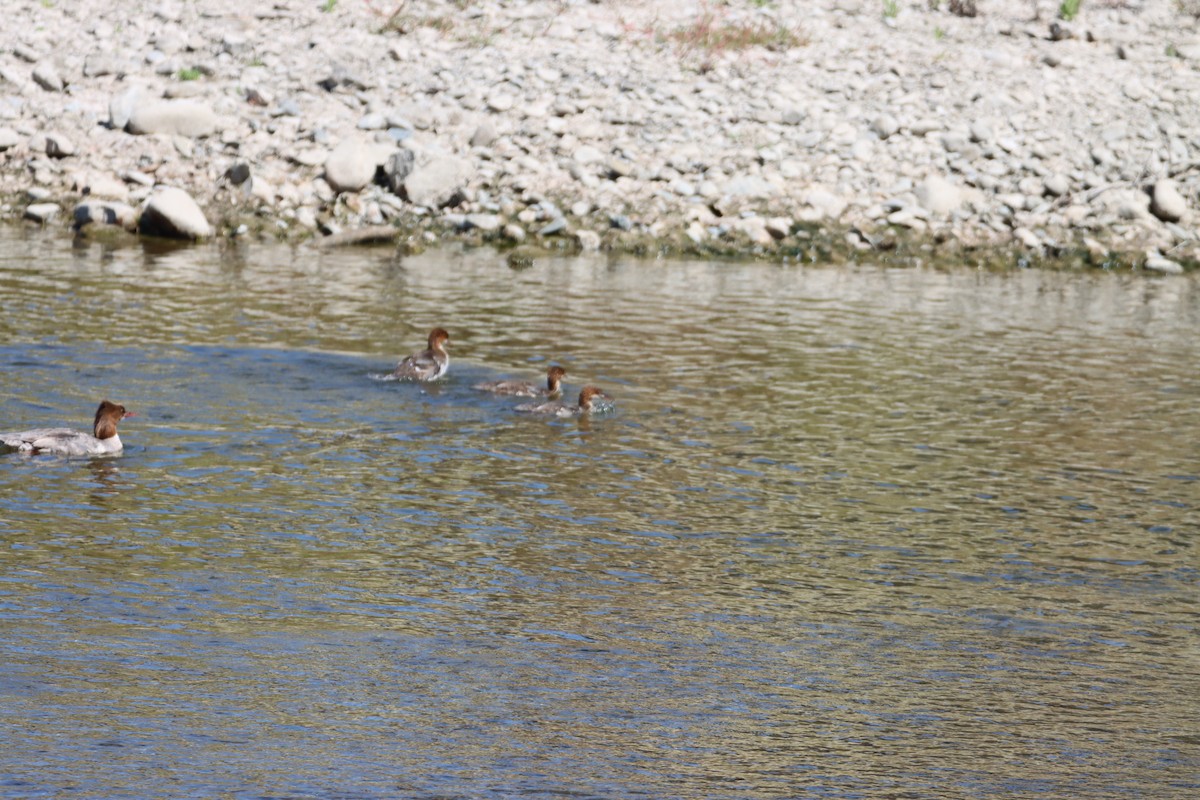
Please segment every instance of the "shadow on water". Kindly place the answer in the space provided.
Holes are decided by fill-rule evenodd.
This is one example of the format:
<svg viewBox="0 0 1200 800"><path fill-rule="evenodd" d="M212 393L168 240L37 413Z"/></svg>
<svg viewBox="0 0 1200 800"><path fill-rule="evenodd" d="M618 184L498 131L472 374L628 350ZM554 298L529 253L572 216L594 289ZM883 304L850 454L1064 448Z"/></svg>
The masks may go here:
<svg viewBox="0 0 1200 800"><path fill-rule="evenodd" d="M334 252L252 245L203 248L109 247L8 232L0 241L0 286L13 312L0 319L5 429L86 422L104 395L140 413L122 424L123 456L86 461L6 456L0 466L0 694L5 704L0 796L463 797L1190 797L1197 791L1196 580L1200 294L1194 278L1155 281L1128 275L1003 274L554 259L514 272L495 253L447 251L400 259L379 249ZM592 382L616 397L615 411L588 420L529 418L471 385L505 376L539 380L549 361L567 368L567 399ZM452 331L450 377L433 385L371 380L417 349L436 324Z"/></svg>

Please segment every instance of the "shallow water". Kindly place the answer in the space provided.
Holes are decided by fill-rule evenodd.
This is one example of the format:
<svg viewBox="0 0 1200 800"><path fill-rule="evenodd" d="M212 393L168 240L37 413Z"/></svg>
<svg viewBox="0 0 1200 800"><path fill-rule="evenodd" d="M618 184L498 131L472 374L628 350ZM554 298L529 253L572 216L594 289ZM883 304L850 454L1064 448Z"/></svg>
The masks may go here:
<svg viewBox="0 0 1200 800"><path fill-rule="evenodd" d="M0 232L2 429L87 423L103 396L139 412L120 428L127 452L109 460L0 457L0 789L2 797L578 798L1194 797L1200 789L1200 616L1196 540L1200 525L1200 282L1116 274L990 273L562 259L513 272L491 251L398 257L383 249L324 252L271 246L115 249L11 229ZM541 376L551 361L567 367L569 395L594 382L616 398L615 412L584 421L529 418L469 387L480 379ZM452 332L451 375L435 386L373 381L441 324Z"/></svg>

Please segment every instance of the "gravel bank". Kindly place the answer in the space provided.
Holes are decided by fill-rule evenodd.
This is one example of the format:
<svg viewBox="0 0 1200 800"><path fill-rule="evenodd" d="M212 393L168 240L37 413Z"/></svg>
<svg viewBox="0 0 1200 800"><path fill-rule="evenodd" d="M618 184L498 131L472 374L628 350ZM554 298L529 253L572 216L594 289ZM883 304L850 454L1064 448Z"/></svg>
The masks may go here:
<svg viewBox="0 0 1200 800"><path fill-rule="evenodd" d="M0 44L0 214L35 224L127 229L193 238L265 235L346 243L398 236L418 245L449 236L534 246L761 255L802 259L891 250L964 256L994 252L1083 263L1129 263L1171 273L1200 259L1200 31L1189 0L1086 0L1074 21L1059 20L1057 2L978 0L978 16L959 15L967 0L785 0L732 3L418 0L258 3L211 0L110 4L25 0L8 5Z"/></svg>

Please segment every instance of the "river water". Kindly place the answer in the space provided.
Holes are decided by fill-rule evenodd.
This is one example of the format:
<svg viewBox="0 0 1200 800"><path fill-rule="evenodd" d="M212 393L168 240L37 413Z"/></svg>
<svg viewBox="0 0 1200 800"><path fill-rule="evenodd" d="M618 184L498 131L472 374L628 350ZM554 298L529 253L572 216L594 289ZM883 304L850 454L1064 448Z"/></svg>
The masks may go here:
<svg viewBox="0 0 1200 800"><path fill-rule="evenodd" d="M441 251L401 258L388 249L321 251L270 245L118 248L27 230L0 231L2 430L64 424L86 427L100 398L121 402L140 415L122 424L123 456L89 461L0 455L0 797L461 798L1190 798L1200 795L1200 281L1193 277L673 262L551 258L515 272L493 251ZM615 411L587 420L530 418L469 387L481 379L542 376L549 362L566 366L569 395L594 382L615 398ZM434 325L452 333L450 376L432 387L371 379L424 342Z"/></svg>

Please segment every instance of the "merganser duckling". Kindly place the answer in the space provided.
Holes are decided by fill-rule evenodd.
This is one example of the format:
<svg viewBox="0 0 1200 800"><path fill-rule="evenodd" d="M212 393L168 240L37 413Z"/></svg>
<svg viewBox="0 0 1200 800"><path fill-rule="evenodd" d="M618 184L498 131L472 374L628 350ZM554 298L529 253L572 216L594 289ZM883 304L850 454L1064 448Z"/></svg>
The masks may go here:
<svg viewBox="0 0 1200 800"><path fill-rule="evenodd" d="M427 349L409 356L398 363L393 373L394 378L402 380L433 381L443 376L448 369L449 357L445 349L450 339L448 332L441 328L435 328L429 333Z"/></svg>
<svg viewBox="0 0 1200 800"><path fill-rule="evenodd" d="M588 414L594 410L593 403L596 398L601 398L607 400L611 398L600 389L594 386L586 386L580 392L578 404L566 403L560 400L541 403L528 403L515 406L516 411L526 413L547 414L562 417L578 416Z"/></svg>
<svg viewBox="0 0 1200 800"><path fill-rule="evenodd" d="M122 451L123 445L117 433L117 423L124 419L135 416L134 412L128 412L124 406L103 400L95 413L93 434L64 428L54 429L38 429L22 432L0 434L0 441L8 448L30 455L45 453L69 456L98 456L115 454Z"/></svg>
<svg viewBox="0 0 1200 800"><path fill-rule="evenodd" d="M480 383L473 386L474 389L504 395L528 397L539 397L554 398L561 395L561 380L566 374L566 370L559 366L551 366L547 371L547 381L545 387L541 387L531 382L518 380L504 380Z"/></svg>

